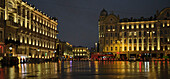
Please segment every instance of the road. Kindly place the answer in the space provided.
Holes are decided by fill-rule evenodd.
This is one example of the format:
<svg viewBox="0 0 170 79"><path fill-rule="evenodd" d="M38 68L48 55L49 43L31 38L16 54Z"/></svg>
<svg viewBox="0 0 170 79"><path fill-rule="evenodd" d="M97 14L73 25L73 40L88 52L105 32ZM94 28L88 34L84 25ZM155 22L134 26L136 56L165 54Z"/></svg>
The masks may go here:
<svg viewBox="0 0 170 79"><path fill-rule="evenodd" d="M50 62L35 64L32 63L20 64L18 66L6 67L0 66L0 79L44 79L170 79L170 65L169 61L154 61L148 62L138 61L134 62L124 61L65 61L57 63L55 62Z"/></svg>

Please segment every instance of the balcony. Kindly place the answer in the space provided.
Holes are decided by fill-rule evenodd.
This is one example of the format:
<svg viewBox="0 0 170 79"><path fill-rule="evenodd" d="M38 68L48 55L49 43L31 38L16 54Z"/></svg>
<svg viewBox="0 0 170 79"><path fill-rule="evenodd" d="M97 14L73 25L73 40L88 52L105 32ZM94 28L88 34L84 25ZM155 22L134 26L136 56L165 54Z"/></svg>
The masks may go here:
<svg viewBox="0 0 170 79"><path fill-rule="evenodd" d="M9 26L10 26L14 28L19 28L21 26L19 24L14 22L15 21L8 21L10 20L6 21L6 25Z"/></svg>

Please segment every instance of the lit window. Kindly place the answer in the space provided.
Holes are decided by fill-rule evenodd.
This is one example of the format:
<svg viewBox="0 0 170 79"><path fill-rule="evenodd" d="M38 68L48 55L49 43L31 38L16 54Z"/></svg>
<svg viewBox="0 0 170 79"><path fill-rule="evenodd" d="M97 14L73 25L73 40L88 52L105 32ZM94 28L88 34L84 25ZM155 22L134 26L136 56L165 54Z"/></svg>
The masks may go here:
<svg viewBox="0 0 170 79"><path fill-rule="evenodd" d="M134 36L136 36L136 32L134 32Z"/></svg>
<svg viewBox="0 0 170 79"><path fill-rule="evenodd" d="M151 27L154 28L154 24L153 23Z"/></svg>
<svg viewBox="0 0 170 79"><path fill-rule="evenodd" d="M129 26L127 24L127 29L129 29Z"/></svg>
<svg viewBox="0 0 170 79"><path fill-rule="evenodd" d="M142 23L141 28L144 28L144 25Z"/></svg>
<svg viewBox="0 0 170 79"><path fill-rule="evenodd" d="M132 34L132 32L129 32L129 36L133 35Z"/></svg>
<svg viewBox="0 0 170 79"><path fill-rule="evenodd" d="M132 29L134 29L134 25L132 25Z"/></svg>
<svg viewBox="0 0 170 79"><path fill-rule="evenodd" d="M170 24L168 23L167 24L168 27Z"/></svg>
<svg viewBox="0 0 170 79"><path fill-rule="evenodd" d="M165 27L165 24L163 22L163 27Z"/></svg>
<svg viewBox="0 0 170 79"><path fill-rule="evenodd" d="M147 23L146 28L149 28L149 24L148 25Z"/></svg>
<svg viewBox="0 0 170 79"><path fill-rule="evenodd" d="M139 27L139 25L136 25L137 30Z"/></svg>
<svg viewBox="0 0 170 79"><path fill-rule="evenodd" d="M124 26L122 26L122 29L124 29Z"/></svg>

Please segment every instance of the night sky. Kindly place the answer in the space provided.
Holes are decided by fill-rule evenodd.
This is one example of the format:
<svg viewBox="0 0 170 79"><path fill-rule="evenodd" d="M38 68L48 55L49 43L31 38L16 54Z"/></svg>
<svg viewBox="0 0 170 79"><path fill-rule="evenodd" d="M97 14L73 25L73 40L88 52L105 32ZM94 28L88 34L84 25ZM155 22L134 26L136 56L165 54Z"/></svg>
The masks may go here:
<svg viewBox="0 0 170 79"><path fill-rule="evenodd" d="M30 4L34 5L37 8L47 14L53 17L57 17L59 22L58 29L59 33L58 38L63 41L66 41L73 45L80 46L82 46L93 47L95 42L98 42L98 21L100 12L103 8L107 10L109 12L113 11L115 15L119 15L121 19L122 18L126 18L135 17L133 18L148 17L152 16L157 13L156 12L157 10L161 11L163 8L170 7L170 0L23 0L26 1Z"/></svg>

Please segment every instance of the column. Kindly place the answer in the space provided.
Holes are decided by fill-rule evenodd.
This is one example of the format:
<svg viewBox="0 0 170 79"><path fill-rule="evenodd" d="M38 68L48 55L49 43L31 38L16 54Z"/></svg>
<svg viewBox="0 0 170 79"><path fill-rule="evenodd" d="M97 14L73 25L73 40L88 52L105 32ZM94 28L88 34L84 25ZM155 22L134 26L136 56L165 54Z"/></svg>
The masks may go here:
<svg viewBox="0 0 170 79"><path fill-rule="evenodd" d="M156 25L157 29L157 33L156 31L157 35L157 50L160 50L160 23L156 24L157 26Z"/></svg>
<svg viewBox="0 0 170 79"><path fill-rule="evenodd" d="M142 40L141 38L142 42L142 51L144 51L144 31L143 30L141 31L142 35Z"/></svg>
<svg viewBox="0 0 170 79"><path fill-rule="evenodd" d="M122 32L122 51L124 51L124 32ZM120 40L120 42L121 42L121 41Z"/></svg>
<svg viewBox="0 0 170 79"><path fill-rule="evenodd" d="M134 32L132 32L132 51L134 51Z"/></svg>
<svg viewBox="0 0 170 79"><path fill-rule="evenodd" d="M154 30L152 33L151 31L152 43L152 51L156 50L154 48L154 32L155 34Z"/></svg>
<svg viewBox="0 0 170 79"><path fill-rule="evenodd" d="M149 51L149 37L150 33L151 32L147 31L147 51Z"/></svg>
<svg viewBox="0 0 170 79"><path fill-rule="evenodd" d="M137 36L137 47L136 48L138 52L139 50L139 31L136 32Z"/></svg>

